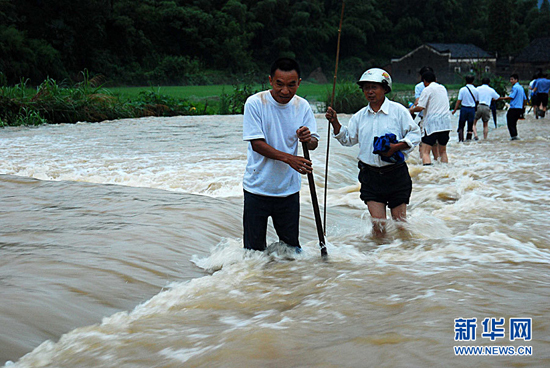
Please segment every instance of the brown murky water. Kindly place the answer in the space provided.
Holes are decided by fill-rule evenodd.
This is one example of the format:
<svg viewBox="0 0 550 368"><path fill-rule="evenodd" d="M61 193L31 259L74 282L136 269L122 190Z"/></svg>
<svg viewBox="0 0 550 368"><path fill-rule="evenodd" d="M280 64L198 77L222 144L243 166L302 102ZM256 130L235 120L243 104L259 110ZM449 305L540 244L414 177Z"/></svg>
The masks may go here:
<svg viewBox="0 0 550 368"><path fill-rule="evenodd" d="M0 362L12 367L342 367L513 366L545 367L550 365L550 158L550 122L529 117L518 126L522 141L509 142L505 125L490 131L489 140L458 145L455 134L449 146L450 165L421 166L416 151L408 162L414 185L406 235L391 229L385 241L375 242L369 235L369 217L358 197L356 148L345 148L332 141L328 201L328 262L320 259L307 184L303 185L301 237L305 250L295 261L241 250L242 179L247 147L241 140L241 116L138 119L102 123L1 129L0 134L0 299ZM453 346L530 346L533 355L468 357L455 355ZM326 125L319 115L319 130L324 142L312 153L319 196L322 203ZM532 341L510 340L509 318L532 318ZM456 318L477 318L476 341L455 341ZM485 317L505 318L505 337L493 341L481 336Z"/></svg>

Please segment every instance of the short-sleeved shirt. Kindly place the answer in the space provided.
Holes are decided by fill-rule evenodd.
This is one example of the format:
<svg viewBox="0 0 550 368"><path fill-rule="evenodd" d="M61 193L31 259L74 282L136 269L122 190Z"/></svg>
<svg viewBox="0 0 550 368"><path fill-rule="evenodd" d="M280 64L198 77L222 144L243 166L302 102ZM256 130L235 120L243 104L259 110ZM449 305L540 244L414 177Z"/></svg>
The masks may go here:
<svg viewBox="0 0 550 368"><path fill-rule="evenodd" d="M529 97L531 97L536 94L536 91L533 91L533 89L535 86L536 79L533 79L529 84Z"/></svg>
<svg viewBox="0 0 550 368"><path fill-rule="evenodd" d="M343 146L352 146L358 143L360 148L358 159L368 165L379 167L390 165L392 164L382 160L380 154L373 154L374 146L373 148L374 137L381 137L388 133L392 133L396 135L396 139L400 142L404 142L409 146L408 150L401 150L407 160L408 155L420 141L420 127L414 122L408 109L402 105L386 98L378 112L374 112L370 107L370 104L360 110L352 116L347 127L342 126L340 131L335 137Z"/></svg>
<svg viewBox="0 0 550 368"><path fill-rule="evenodd" d="M493 99L496 99L500 97L498 93L491 87L486 84L483 84L483 85L476 88L478 92L479 98L479 103L485 105L490 106Z"/></svg>
<svg viewBox="0 0 550 368"><path fill-rule="evenodd" d="M281 104L276 101L269 91L263 91L249 97L245 103L243 125L243 140L248 141L259 139L263 139L272 147L287 154L297 155L299 140L296 132L302 125L309 129L313 137L319 139L317 132L316 121L309 103L304 99L296 95L287 104ZM301 186L301 175L284 162L268 158L254 151L250 142L247 154L248 158L243 181L243 187L246 191L260 195L279 197L286 197L299 191Z"/></svg>
<svg viewBox="0 0 550 368"><path fill-rule="evenodd" d="M425 88L425 86L423 82L421 82L415 85L415 100L419 98L420 98L422 92ZM424 111L419 111L421 112L417 115L421 118L423 118L424 114Z"/></svg>
<svg viewBox="0 0 550 368"><path fill-rule="evenodd" d="M539 78L535 80L535 82L532 88L537 88L536 93L549 93L550 89L550 80L546 78Z"/></svg>
<svg viewBox="0 0 550 368"><path fill-rule="evenodd" d="M475 86L471 84L468 84L460 89L459 91L458 100L462 101L461 105L465 107L475 107L476 105L476 101L480 101Z"/></svg>
<svg viewBox="0 0 550 368"><path fill-rule="evenodd" d="M452 130L451 119L448 95L446 88L442 85L436 82L431 82L423 91L417 105L425 108L424 129L427 136L437 132L448 131Z"/></svg>
<svg viewBox="0 0 550 368"><path fill-rule="evenodd" d="M510 102L510 108L514 108L519 109L523 108L524 102L526 99L525 93L523 87L518 83L520 82L516 82L512 87L509 97L513 98Z"/></svg>

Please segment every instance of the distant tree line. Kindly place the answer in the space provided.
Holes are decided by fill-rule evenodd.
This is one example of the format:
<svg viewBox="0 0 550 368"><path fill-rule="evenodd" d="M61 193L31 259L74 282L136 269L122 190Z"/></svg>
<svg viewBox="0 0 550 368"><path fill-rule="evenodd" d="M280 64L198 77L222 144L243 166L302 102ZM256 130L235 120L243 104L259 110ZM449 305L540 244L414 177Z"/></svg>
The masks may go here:
<svg viewBox="0 0 550 368"><path fill-rule="evenodd" d="M102 74L112 83L134 85L161 84L203 84L227 82L238 76L263 77L271 61L280 56L294 56L302 65L305 75L320 66L329 77L333 73L341 5L339 0L67 0L0 0L0 84L14 84L27 77L32 84L38 84L47 78L75 80L86 69L93 74ZM500 55L514 55L536 37L549 36L550 9L546 0L540 9L535 0L363 0L346 2L342 38L339 76L357 77L366 67L387 65L391 57L401 56L425 42L470 43Z"/></svg>

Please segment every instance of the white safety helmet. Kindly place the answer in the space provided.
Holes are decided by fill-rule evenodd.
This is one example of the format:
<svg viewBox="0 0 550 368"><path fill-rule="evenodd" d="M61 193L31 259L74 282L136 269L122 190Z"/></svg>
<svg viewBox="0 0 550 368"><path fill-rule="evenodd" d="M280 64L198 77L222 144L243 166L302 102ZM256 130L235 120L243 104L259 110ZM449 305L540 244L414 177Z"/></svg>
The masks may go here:
<svg viewBox="0 0 550 368"><path fill-rule="evenodd" d="M381 83L385 88L387 93L391 92L392 86L392 80L388 72L382 69L378 68L371 68L363 73L363 74L360 78L357 83L362 87L363 83L368 82Z"/></svg>

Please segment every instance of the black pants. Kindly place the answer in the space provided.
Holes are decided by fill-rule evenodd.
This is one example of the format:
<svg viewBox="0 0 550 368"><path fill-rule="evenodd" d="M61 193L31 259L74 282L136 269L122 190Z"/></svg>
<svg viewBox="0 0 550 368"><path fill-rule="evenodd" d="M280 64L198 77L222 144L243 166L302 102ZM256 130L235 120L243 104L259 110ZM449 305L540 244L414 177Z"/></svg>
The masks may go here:
<svg viewBox="0 0 550 368"><path fill-rule="evenodd" d="M466 122L468 123L467 132L473 132L473 123L475 119L475 115L476 111L475 107L469 107L461 106L459 120L458 131L457 129L459 141L464 141L464 129Z"/></svg>
<svg viewBox="0 0 550 368"><path fill-rule="evenodd" d="M271 216L275 230L280 240L291 246L300 247L299 240L299 219L300 207L299 192L286 197L274 197L257 195L244 190L244 210L243 214L244 236L244 248L262 251L266 249L266 238L268 219Z"/></svg>
<svg viewBox="0 0 550 368"><path fill-rule="evenodd" d="M523 112L523 109L517 108L512 108L508 110L507 115L507 125L510 135L512 138L517 137L518 134L517 129L517 122Z"/></svg>

